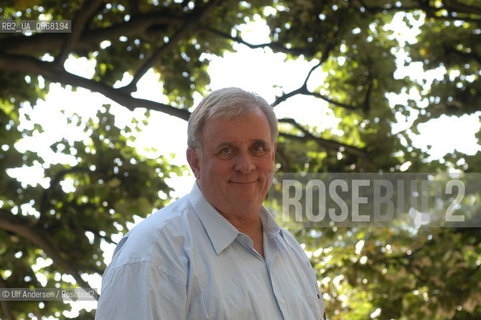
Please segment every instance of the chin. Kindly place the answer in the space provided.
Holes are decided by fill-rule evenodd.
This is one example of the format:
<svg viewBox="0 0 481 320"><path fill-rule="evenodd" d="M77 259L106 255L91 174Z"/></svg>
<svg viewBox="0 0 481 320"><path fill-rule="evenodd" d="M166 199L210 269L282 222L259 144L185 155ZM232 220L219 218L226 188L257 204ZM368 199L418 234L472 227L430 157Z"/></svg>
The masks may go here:
<svg viewBox="0 0 481 320"><path fill-rule="evenodd" d="M249 192L249 193L242 195L237 194L233 197L231 197L232 203L234 203L239 207L245 207L260 206L262 202L260 201L259 200L259 196L260 192Z"/></svg>

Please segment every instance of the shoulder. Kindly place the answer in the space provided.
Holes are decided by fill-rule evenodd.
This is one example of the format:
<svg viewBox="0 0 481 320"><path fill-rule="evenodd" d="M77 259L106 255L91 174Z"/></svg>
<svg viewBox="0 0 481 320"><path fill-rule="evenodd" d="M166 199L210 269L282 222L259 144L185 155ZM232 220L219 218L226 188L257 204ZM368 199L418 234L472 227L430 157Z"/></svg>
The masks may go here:
<svg viewBox="0 0 481 320"><path fill-rule="evenodd" d="M295 247L295 249L303 251L303 250L296 238L286 229L281 227L282 236L287 243L294 247Z"/></svg>
<svg viewBox="0 0 481 320"><path fill-rule="evenodd" d="M165 207L150 215L125 235L132 239L144 240L148 242L155 241L159 237L168 233L174 232L172 233L182 232L186 223L188 223L191 216L192 208L186 196L173 202Z"/></svg>
<svg viewBox="0 0 481 320"><path fill-rule="evenodd" d="M282 232L282 237L287 244L291 251L292 252L294 253L298 260L302 261L306 265L310 266L310 263L308 258L304 249L301 245L297 240L290 232L283 228L281 228Z"/></svg>
<svg viewBox="0 0 481 320"><path fill-rule="evenodd" d="M183 197L149 216L125 235L119 243L113 255L110 268L116 268L130 264L137 263L147 263L155 265L165 265L166 260L167 261L180 263L189 253L192 241L191 232L193 225L198 224L197 218L192 209L187 197Z"/></svg>

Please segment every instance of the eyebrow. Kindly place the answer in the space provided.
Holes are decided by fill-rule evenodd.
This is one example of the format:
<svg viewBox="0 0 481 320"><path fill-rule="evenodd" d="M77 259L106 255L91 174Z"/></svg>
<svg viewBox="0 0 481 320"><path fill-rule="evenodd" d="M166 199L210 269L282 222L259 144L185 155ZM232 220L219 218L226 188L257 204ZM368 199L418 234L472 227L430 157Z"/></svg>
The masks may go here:
<svg viewBox="0 0 481 320"><path fill-rule="evenodd" d="M229 141L225 141L227 142L222 142L217 145L216 147L218 148L226 146L236 146L236 143ZM254 139L250 141L252 145L257 143L265 145L269 144L267 142L267 141L260 139Z"/></svg>
<svg viewBox="0 0 481 320"><path fill-rule="evenodd" d="M268 144L268 142L264 140L259 139L255 139L251 141L253 141L253 143L260 143L266 145Z"/></svg>
<svg viewBox="0 0 481 320"><path fill-rule="evenodd" d="M223 142L219 144L216 146L217 149L222 147L229 146L233 146L234 144L230 142Z"/></svg>

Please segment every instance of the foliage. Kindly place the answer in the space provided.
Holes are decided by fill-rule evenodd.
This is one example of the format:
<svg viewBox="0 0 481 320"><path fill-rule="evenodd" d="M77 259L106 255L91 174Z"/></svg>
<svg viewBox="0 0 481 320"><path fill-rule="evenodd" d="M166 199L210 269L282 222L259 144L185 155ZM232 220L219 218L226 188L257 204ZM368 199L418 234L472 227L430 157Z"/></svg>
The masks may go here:
<svg viewBox="0 0 481 320"><path fill-rule="evenodd" d="M455 169L471 172L480 172L480 155L453 154L432 162L427 151L414 148L411 143L421 123L442 116L479 115L481 100L481 6L473 0L381 0L331 0L325 1L291 0L228 1L216 0L169 1L155 0L80 1L24 0L5 2L0 11L0 19L68 19L73 21L72 33L0 33L0 287L67 287L75 285L61 276L71 275L79 286L87 286L81 275L102 273L104 266L101 244L112 242L112 235L125 231L136 215L142 217L165 204L158 192L169 195L170 189L164 179L183 172L163 156L153 159L140 155L133 146L135 130L141 130L143 123L139 120L122 129L116 124L108 106L102 107L96 116L86 119L73 114L66 114L71 126L83 131L85 137L79 140L63 139L50 146L62 161L53 162L31 151L18 152L16 142L42 134L43 128L35 124L26 127L30 106L46 96L51 83L84 88L100 93L130 110L140 108L188 119L195 94L205 94L209 88L208 64L210 56L234 50L234 42L285 54L286 59L305 59L316 63L296 90L279 93L272 105L288 103L293 96L305 95L317 98L321 116L326 104L338 121L337 127L326 130L321 127L309 127L289 118L280 119L278 166L281 172L400 172L434 172ZM477 229L419 229L414 232L398 228L321 228L317 226L290 226L304 245L318 274L330 319L478 319L481 315L481 262L481 237ZM68 307L60 302L0 302L0 318L11 319L53 315L59 317ZM133 96L141 77L152 67L159 77L166 104ZM270 28L270 43L252 44L243 39L239 26L257 16L265 19ZM86 58L95 62L95 73L90 77L82 77L65 70L65 61L69 56ZM21 167L39 168L46 178L44 183L24 185L12 176L11 169ZM417 74L399 75L399 70L408 67L441 75L433 78ZM411 93L404 103L393 103L387 96ZM316 88L309 84L320 69L324 77ZM404 130L395 132L392 127L405 121L413 123ZM131 81L122 87L117 84L125 77ZM410 38L403 35L399 28L416 35ZM43 261L46 266L36 271L33 266ZM397 20L397 30L388 24Z"/></svg>
<svg viewBox="0 0 481 320"><path fill-rule="evenodd" d="M71 282L61 274L70 274L81 287L89 287L80 275L101 273L105 268L103 252L101 248L101 242L114 243L111 236L120 232L125 232L136 216L145 217L153 208L163 206L166 202L159 197L159 191L169 195L170 189L164 180L170 176L181 173L181 168L169 164L166 157L151 159L140 156L132 145L134 139L131 130L140 130L142 122L138 120L125 128L117 127L107 105L99 111L95 117L86 120L74 115L66 115L72 126L81 129L87 138L75 141L63 139L50 146L56 157L64 155L72 159L63 163L56 163L39 157L34 153L21 154L13 147L14 141L38 135L42 128L20 132L15 125L18 120L18 110L4 103L0 109L3 113L1 143L4 147L2 154L2 184L0 221L3 231L0 235L0 250L2 254L1 286L10 288L71 287ZM59 316L66 307L62 302L54 301L41 304L37 302L14 302L9 309L15 319L52 314ZM8 175L8 169L19 167L39 167L49 179L49 184L22 185Z"/></svg>

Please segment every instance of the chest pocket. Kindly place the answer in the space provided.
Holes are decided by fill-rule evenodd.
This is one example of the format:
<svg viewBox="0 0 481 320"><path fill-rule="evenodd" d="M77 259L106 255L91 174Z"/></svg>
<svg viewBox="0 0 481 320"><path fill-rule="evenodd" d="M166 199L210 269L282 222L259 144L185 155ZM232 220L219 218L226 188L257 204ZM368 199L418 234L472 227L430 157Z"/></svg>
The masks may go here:
<svg viewBox="0 0 481 320"><path fill-rule="evenodd" d="M219 280L219 274L215 275L210 275L205 280L208 280L203 286L197 278L192 279L192 292L187 319L197 320L210 319L218 320L225 319L256 319L255 302L251 298L256 295L248 292L248 290L237 283L238 278L236 278L235 274L231 274L227 277L222 277Z"/></svg>
<svg viewBox="0 0 481 320"><path fill-rule="evenodd" d="M210 290L203 290L201 295L205 305L206 314L208 315L208 319L256 319L256 314L255 310L256 304L252 299L254 295L234 284L228 285L227 284L221 287L213 286L208 289Z"/></svg>

